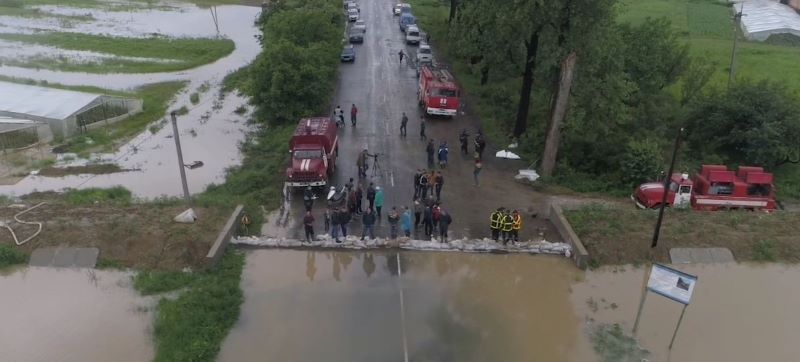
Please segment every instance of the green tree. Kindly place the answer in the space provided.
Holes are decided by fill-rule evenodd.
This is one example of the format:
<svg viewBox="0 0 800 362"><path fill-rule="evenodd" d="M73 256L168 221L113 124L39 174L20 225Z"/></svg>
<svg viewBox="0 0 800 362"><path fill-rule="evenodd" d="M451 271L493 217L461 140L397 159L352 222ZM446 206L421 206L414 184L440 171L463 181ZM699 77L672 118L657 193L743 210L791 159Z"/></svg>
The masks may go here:
<svg viewBox="0 0 800 362"><path fill-rule="evenodd" d="M647 181L651 181L655 180L663 169L663 159L661 149L658 143L650 139L634 140L628 142L625 154L624 154L620 163L620 169L622 181L629 186L635 186Z"/></svg>

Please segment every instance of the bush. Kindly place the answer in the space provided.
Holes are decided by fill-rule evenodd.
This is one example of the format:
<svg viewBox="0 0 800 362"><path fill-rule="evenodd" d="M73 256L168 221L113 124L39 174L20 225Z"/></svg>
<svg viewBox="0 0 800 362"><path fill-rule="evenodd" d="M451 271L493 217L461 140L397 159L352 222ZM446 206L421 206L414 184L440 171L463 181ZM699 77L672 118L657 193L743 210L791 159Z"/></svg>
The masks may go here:
<svg viewBox="0 0 800 362"><path fill-rule="evenodd" d="M114 187L105 189L101 188L90 188L78 190L72 189L65 192L64 197L65 201L74 205L86 205L98 202L109 203L120 205L129 205L132 200L132 195L129 190L121 186Z"/></svg>
<svg viewBox="0 0 800 362"><path fill-rule="evenodd" d="M663 162L659 145L651 140L646 139L642 140L634 140L629 142L620 164L621 178L623 182L630 186L635 187L643 182L655 180L662 170Z"/></svg>
<svg viewBox="0 0 800 362"><path fill-rule="evenodd" d="M18 249L5 245L0 245L0 269L13 265L18 264L22 264L27 263L28 259L28 255Z"/></svg>

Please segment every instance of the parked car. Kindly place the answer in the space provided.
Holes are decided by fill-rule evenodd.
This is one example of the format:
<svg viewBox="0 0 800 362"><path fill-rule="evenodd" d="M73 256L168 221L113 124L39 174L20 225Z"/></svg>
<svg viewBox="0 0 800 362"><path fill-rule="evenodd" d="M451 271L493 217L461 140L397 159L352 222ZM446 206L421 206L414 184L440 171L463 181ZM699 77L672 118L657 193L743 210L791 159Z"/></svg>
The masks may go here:
<svg viewBox="0 0 800 362"><path fill-rule="evenodd" d="M409 44L415 44L413 45L419 44L421 38L420 35L420 31L418 27L414 25L409 25L406 29L406 43Z"/></svg>
<svg viewBox="0 0 800 362"><path fill-rule="evenodd" d="M398 16L401 14L401 10L402 4L400 3L398 3L394 5L393 10L393 15Z"/></svg>
<svg viewBox="0 0 800 362"><path fill-rule="evenodd" d="M419 45L419 46L416 57L417 57L417 61L420 63L429 63L433 61L433 55L431 47L427 44L423 43Z"/></svg>
<svg viewBox="0 0 800 362"><path fill-rule="evenodd" d="M411 5L407 3L401 3L400 6L400 13L403 14L407 13L411 14Z"/></svg>
<svg viewBox="0 0 800 362"><path fill-rule="evenodd" d="M346 45L345 45L342 51L341 56L341 61L344 62L354 62L356 56L354 47L350 44Z"/></svg>
<svg viewBox="0 0 800 362"><path fill-rule="evenodd" d="M364 31L359 29L351 29L349 33L349 42L352 43L363 43L364 39Z"/></svg>
<svg viewBox="0 0 800 362"><path fill-rule="evenodd" d="M361 19L360 19L356 21L353 27L353 29L358 29L364 31L362 32L366 32L366 24L365 20Z"/></svg>
<svg viewBox="0 0 800 362"><path fill-rule="evenodd" d="M350 22L354 22L358 20L359 18L359 13L357 9L350 8L349 10L348 8L348 19Z"/></svg>
<svg viewBox="0 0 800 362"><path fill-rule="evenodd" d="M405 32L407 26L416 24L416 18L410 13L404 13L400 15L400 19L398 21L399 26L401 31Z"/></svg>
<svg viewBox="0 0 800 362"><path fill-rule="evenodd" d="M350 1L345 4L345 8L349 10L351 8L353 8L357 10L358 12L359 8L357 3L353 1Z"/></svg>

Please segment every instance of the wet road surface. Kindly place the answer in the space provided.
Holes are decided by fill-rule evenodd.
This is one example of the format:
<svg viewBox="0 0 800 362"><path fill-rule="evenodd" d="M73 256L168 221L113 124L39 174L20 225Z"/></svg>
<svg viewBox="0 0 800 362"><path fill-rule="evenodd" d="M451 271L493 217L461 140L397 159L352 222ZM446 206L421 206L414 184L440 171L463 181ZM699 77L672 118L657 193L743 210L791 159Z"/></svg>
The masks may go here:
<svg viewBox="0 0 800 362"><path fill-rule="evenodd" d="M568 301L570 281L579 277L579 273L568 260L541 256L403 252L373 252L369 253L283 250L256 250L249 252L242 285L245 292L245 300L239 320L224 343L219 357L219 361L404 361L407 353L408 361L521 361L526 360L559 361L572 360L579 331L579 321Z"/></svg>
<svg viewBox="0 0 800 362"><path fill-rule="evenodd" d="M150 333L152 314L149 310L155 304L152 299L140 297L132 288L129 273L114 271L21 267L0 271L0 337L0 360L21 362L36 361L88 362L99 361L147 361L153 359L153 348Z"/></svg>
<svg viewBox="0 0 800 362"><path fill-rule="evenodd" d="M412 206L413 176L416 170L427 166L425 150L426 142L419 137L421 111L417 101L418 80L415 65L399 61L398 53L401 48L413 59L416 53L416 46L406 46L395 16L390 13L394 2L380 0L361 3L361 15L368 25L364 44L356 44L356 62L341 64L338 88L331 109L340 104L345 111L346 128L339 131L340 154L332 184L342 186L352 177L358 181L356 161L358 153L365 148L371 153L380 153L381 172L374 176L372 167L367 171L368 177L361 181L366 188L370 181L384 189L383 222L377 228L377 234L388 235L388 224L385 219L391 207ZM428 117L426 135L433 139L437 147L442 140L447 141L450 150L448 167L443 172L442 206L454 217L450 232L450 238L475 237L489 237L488 220L490 212L500 206L520 210L524 217L521 239L538 239L537 226L545 226L544 221L530 216L541 208L543 197L530 188L512 180L517 168L527 168L525 161L500 160L493 157L492 144L484 153L484 167L481 173L481 187L474 187L472 173L474 164L471 156L460 154L458 136L462 128L467 128L474 136L478 121L467 115L461 115L453 119ZM287 231L264 230L272 236L302 237L300 222L303 210L302 199L299 191L294 193ZM400 122L403 111L409 116L408 137L400 137ZM352 103L359 107L357 127L350 127L349 112ZM324 202L318 198L313 211L317 220L322 220ZM352 232L360 234L360 223L355 215L350 227ZM546 240L557 241L556 233L547 231Z"/></svg>

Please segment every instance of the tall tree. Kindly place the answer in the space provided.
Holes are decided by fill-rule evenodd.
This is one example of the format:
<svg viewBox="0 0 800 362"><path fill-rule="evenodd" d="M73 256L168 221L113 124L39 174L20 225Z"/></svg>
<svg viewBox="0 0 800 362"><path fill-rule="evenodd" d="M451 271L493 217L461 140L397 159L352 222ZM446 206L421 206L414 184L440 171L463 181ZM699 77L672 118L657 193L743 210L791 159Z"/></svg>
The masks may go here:
<svg viewBox="0 0 800 362"><path fill-rule="evenodd" d="M524 50L524 57L522 63L522 78L519 93L519 97L517 110L513 132L513 137L518 138L526 131L531 101L531 93L533 89L535 70L539 53L539 47L543 29L547 23L547 15L542 12L544 5L544 1L540 0L517 1L517 10L513 11L510 21L514 22L518 28L518 33L523 37L521 42Z"/></svg>

